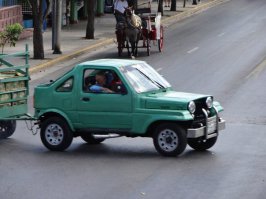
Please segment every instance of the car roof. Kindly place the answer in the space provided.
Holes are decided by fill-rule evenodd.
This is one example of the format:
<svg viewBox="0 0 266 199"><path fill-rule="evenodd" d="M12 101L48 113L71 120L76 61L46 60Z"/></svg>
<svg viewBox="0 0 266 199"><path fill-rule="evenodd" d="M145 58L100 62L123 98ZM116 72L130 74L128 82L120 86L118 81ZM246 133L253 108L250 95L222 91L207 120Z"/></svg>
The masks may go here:
<svg viewBox="0 0 266 199"><path fill-rule="evenodd" d="M143 61L137 60L121 59L97 59L99 60L95 60L83 62L77 65L77 67L92 66L103 66L119 68L124 66L136 64L141 63L146 63Z"/></svg>

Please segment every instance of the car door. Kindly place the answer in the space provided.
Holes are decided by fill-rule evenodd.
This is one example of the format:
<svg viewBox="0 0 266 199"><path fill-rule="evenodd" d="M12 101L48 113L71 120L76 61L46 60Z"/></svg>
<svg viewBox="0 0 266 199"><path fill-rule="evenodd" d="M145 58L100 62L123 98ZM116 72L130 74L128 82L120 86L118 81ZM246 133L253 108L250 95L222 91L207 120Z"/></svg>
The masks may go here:
<svg viewBox="0 0 266 199"><path fill-rule="evenodd" d="M96 72L94 71L99 71L99 69L89 69L84 71L84 76L81 88L80 89L80 96L78 104L78 115L82 128L86 129L90 128L97 129L111 129L119 131L127 131L131 129L132 123L132 94L127 88L126 92L121 93L113 92L115 93L93 92L86 88L91 85L88 85L89 84L95 83L93 79ZM89 78L91 82L86 82L85 78Z"/></svg>

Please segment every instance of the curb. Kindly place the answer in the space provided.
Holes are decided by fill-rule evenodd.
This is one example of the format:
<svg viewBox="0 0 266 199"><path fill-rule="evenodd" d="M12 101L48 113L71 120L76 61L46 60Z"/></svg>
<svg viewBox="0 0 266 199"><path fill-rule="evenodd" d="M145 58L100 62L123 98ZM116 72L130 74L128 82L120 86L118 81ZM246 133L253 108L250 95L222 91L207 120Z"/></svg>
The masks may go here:
<svg viewBox="0 0 266 199"><path fill-rule="evenodd" d="M30 74L32 74L36 73L41 70L51 67L55 64L71 59L75 57L83 54L87 52L106 45L113 43L114 38L102 38L104 39L100 39L100 41L95 44L92 45L76 51L72 53L60 56L50 61L35 66L29 69ZM207 9L226 2L231 1L229 0L214 0L214 1L207 3L202 4L183 12L169 17L161 20L164 23L170 22L174 20L177 22L181 20L199 13Z"/></svg>
<svg viewBox="0 0 266 199"><path fill-rule="evenodd" d="M107 38L103 39L100 39L100 41L94 44L79 50L77 50L74 52L69 54L63 55L51 60L41 64L35 66L31 68L29 68L29 73L32 74L33 74L39 71L52 66L53 65L73 58L100 47L113 43L113 38Z"/></svg>

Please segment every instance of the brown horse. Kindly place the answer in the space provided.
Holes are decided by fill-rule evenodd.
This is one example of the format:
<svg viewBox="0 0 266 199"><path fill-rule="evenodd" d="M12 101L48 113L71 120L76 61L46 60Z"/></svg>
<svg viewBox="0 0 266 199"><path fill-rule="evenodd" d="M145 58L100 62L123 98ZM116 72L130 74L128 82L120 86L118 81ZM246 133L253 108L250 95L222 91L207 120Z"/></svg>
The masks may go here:
<svg viewBox="0 0 266 199"><path fill-rule="evenodd" d="M120 57L122 54L123 49L125 46L126 39L125 28L125 22L123 21L119 22L116 25L116 34L118 46L118 56Z"/></svg>

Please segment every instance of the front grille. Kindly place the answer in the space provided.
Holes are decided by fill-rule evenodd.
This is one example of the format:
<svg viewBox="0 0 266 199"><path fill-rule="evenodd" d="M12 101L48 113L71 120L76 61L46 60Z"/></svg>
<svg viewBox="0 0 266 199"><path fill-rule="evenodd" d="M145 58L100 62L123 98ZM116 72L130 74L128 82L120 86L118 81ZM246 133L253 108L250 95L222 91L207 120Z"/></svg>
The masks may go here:
<svg viewBox="0 0 266 199"><path fill-rule="evenodd" d="M203 111L202 113L202 108L205 108L203 109L208 110L206 103L206 98L204 98L202 99L196 100L195 102L196 106L196 110L194 114L197 115L203 115L204 117Z"/></svg>
<svg viewBox="0 0 266 199"><path fill-rule="evenodd" d="M206 125L206 121L205 116L202 110L203 109L207 110L207 111L211 110L207 108L206 102L206 98L203 98L195 101L196 106L196 110L194 114L194 120L192 124L192 127L198 127L202 125L204 126Z"/></svg>

